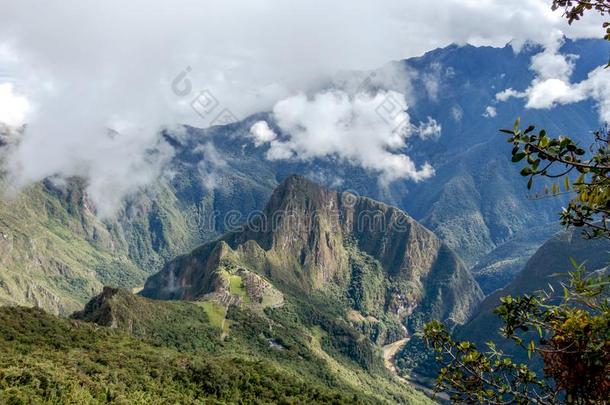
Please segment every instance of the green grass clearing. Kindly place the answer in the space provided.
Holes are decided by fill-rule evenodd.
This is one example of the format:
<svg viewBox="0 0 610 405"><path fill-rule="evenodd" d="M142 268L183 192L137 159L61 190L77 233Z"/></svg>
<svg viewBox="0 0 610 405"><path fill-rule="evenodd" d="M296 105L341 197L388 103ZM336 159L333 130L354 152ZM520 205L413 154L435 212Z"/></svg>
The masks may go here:
<svg viewBox="0 0 610 405"><path fill-rule="evenodd" d="M230 293L240 296L242 302L246 304L250 302L250 299L248 295L242 280L241 276L229 274L228 276L229 284L229 289Z"/></svg>

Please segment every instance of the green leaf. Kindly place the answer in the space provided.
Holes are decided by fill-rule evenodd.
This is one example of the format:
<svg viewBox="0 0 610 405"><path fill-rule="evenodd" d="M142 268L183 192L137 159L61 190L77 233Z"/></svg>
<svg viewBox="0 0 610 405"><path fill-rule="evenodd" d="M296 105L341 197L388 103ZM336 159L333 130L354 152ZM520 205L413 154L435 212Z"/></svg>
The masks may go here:
<svg viewBox="0 0 610 405"><path fill-rule="evenodd" d="M533 353L535 349L535 344L533 340L530 340L528 347L528 357L531 359Z"/></svg>
<svg viewBox="0 0 610 405"><path fill-rule="evenodd" d="M539 165L541 161L541 159L536 159L532 164L532 166L531 166L533 170L538 170Z"/></svg>
<svg viewBox="0 0 610 405"><path fill-rule="evenodd" d="M523 176L527 176L532 174L534 172L528 167L524 167L520 172L521 175Z"/></svg>
<svg viewBox="0 0 610 405"><path fill-rule="evenodd" d="M516 119L514 126L514 131L513 131L514 133L518 132L520 125L520 117Z"/></svg>
<svg viewBox="0 0 610 405"><path fill-rule="evenodd" d="M516 163L517 162L521 161L526 155L527 154L523 152L520 152L513 154L512 158L512 162Z"/></svg>

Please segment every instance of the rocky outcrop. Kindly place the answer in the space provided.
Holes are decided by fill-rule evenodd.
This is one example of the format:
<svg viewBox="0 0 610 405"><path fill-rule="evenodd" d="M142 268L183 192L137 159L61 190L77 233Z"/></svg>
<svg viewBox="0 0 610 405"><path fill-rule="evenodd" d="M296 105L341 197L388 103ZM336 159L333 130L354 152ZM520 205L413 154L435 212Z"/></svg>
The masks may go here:
<svg viewBox="0 0 610 405"><path fill-rule="evenodd" d="M72 314L71 318L95 323L99 325L114 328L120 328L126 330L132 331L134 323L142 322L141 309L151 305L144 302L144 298L134 295L127 290L105 286L100 294L94 297L87 303L83 309Z"/></svg>
<svg viewBox="0 0 610 405"><path fill-rule="evenodd" d="M162 271L148 279L141 294L152 298L194 300L226 288L218 276L232 268L267 278L277 286L284 286L304 294L315 291L324 293L342 291L358 309L376 313L390 313L402 319L409 317L414 321L427 319L432 315L457 324L465 321L474 307L483 297L480 289L455 253L445 245L432 233L399 209L370 199L333 191L320 186L300 176L290 176L274 192L264 211L245 225L241 230L227 234L217 241L207 244L167 264ZM364 305L362 301L368 299L372 305Z"/></svg>

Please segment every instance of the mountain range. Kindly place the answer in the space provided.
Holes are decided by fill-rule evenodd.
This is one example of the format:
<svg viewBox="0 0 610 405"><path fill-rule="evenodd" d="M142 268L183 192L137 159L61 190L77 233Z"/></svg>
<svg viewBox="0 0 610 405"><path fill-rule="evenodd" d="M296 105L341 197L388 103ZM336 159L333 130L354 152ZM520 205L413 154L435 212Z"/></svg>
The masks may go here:
<svg viewBox="0 0 610 405"><path fill-rule="evenodd" d="M31 187L16 197L0 202L0 247L3 253L0 265L0 302L41 306L53 312L66 314L77 309L105 283L129 288L141 286L147 276L159 270L167 261L225 232L223 220L228 212L237 213L234 222L245 222L251 212L261 210L275 187L291 173L301 174L318 182L395 205L430 229L457 252L487 293L503 286L513 278L528 258L546 239L559 230L556 219L562 203L560 199L535 200L528 197L517 168L510 163L504 140L497 130L510 125L516 117L545 126L552 133L567 133L583 137L582 128L595 128L598 122L593 103L588 101L542 110L523 109L523 100L516 99L495 105L494 94L508 86L520 91L534 76L529 68L530 57L541 50L532 46L516 54L510 46L503 48L451 46L428 53L421 57L398 62L409 77L409 88L397 89L411 94L415 101L409 110L415 121L435 116L442 128L440 137L426 140L413 139L407 151L417 161L429 160L437 175L420 183L396 181L387 186L378 181L377 175L344 161L323 159L271 161L267 159L265 147L257 147L248 135L252 123L265 119L274 127L273 114L257 114L237 123L203 130L187 127L185 135L164 134L176 152L169 173L150 188L133 193L113 220L99 221L79 179L61 180L51 179ZM577 55L573 78L580 81L595 65L604 63L609 50L605 41L585 40L573 41L567 40L560 51ZM431 95L425 84L430 72L435 72L438 91ZM486 106L496 105L497 115L493 117L483 117Z"/></svg>
<svg viewBox="0 0 610 405"><path fill-rule="evenodd" d="M493 314L493 309L500 304L500 298L509 295L514 296L526 294L533 295L544 290L549 296L560 298L563 293L563 284L567 284L567 272L575 269L575 265L582 265L590 272L607 271L610 261L610 241L605 238L590 240L584 239L578 230L571 229L557 234L544 243L528 261L522 270L508 285L487 296L477 309L477 313L464 325L459 328L457 332L460 337L475 342L481 347L491 339L497 343L498 347L511 353L510 345L497 333L493 335L482 332L491 330L498 331L501 325L500 319ZM516 352L512 349L514 355L519 357L524 362L527 358L527 354L524 350Z"/></svg>
<svg viewBox="0 0 610 405"><path fill-rule="evenodd" d="M198 395L222 401L247 401L262 394L271 401L326 402L351 403L427 403L427 398L404 383L384 361L393 362L394 351L407 342L412 332L427 320L440 318L453 325L464 324L484 295L458 256L431 232L397 208L367 198L329 190L295 174L278 185L261 215L245 224L241 230L233 231L167 263L160 272L148 278L139 296L127 290L107 287L71 316L73 324L37 311L5 310L6 362L19 360L19 348L32 343L19 332L26 328L38 333L62 333L59 346L45 347L37 358L26 357L38 373L28 379L18 370L0 382L11 385L20 396L49 398L49 393L38 389L41 380L61 387L55 397L61 402L71 395L132 399L160 375L153 366L146 366L146 379L128 388L114 383L103 392L103 382L110 370L97 368L59 379L45 366L48 361L57 363L58 349L73 353L86 347L98 351L99 342L120 341L140 356L149 352L146 362L160 362L146 345L163 348L163 356L189 365L186 371L173 362L162 375L177 392L146 388L156 398L191 402ZM92 386L86 393L64 388L86 377ZM113 366L132 380L134 363ZM110 336L90 331L90 322L114 331ZM226 382L225 367L233 378L247 384L246 388ZM280 385L259 380L273 377L277 373L284 373ZM181 387L176 372L191 385L195 385L194 392ZM70 367L75 359L69 356L61 360L62 367ZM198 354L209 360L203 364L191 365ZM102 360L87 357L87 362L96 363ZM202 387L201 374L206 375L206 384ZM128 351L120 355L134 356ZM6 395L14 400L14 392Z"/></svg>
<svg viewBox="0 0 610 405"><path fill-rule="evenodd" d="M164 139L176 151L166 174L147 189L134 190L112 219L100 219L86 192L86 180L49 178L0 201L0 297L5 364L27 363L25 371L14 367L0 376L0 388L18 386L8 399L53 396L59 403L69 398L138 400L154 394L173 402L197 402L198 395L221 402L246 401L261 394L271 402L410 403L428 401L426 397L406 386L395 370L422 367L416 336L423 322L440 318L459 334L480 344L500 325L491 312L500 296L544 289L553 273L567 270L567 256L588 261L592 271L606 266L607 241L583 242L575 230L559 232L558 213L565 199L531 199L499 129L511 125L516 117L545 127L552 134L567 133L584 140L583 128L594 129L598 124L595 105L589 100L545 110L525 109L521 98L498 103L494 95L507 87L522 90L535 78L529 63L540 47L528 46L518 53L510 46L499 48L452 45L372 71L353 73L361 78L374 77L388 69L405 73L392 90L410 95L409 113L415 122L434 117L442 128L440 137L410 139L405 151L419 164L427 161L435 168L435 176L417 183L405 181L381 182L378 173L360 168L341 158L269 160L266 146L257 145L248 134L253 124L263 120L283 139L287 139L271 112L262 112L228 125L163 133ZM606 63L610 47L607 41L566 40L560 52L576 55L573 81L582 80L594 67ZM98 354L114 345L118 356L140 359L120 365L112 356ZM6 147L18 134L3 134L0 148ZM341 76L324 85L341 89ZM279 377L290 392L280 390L273 380ZM62 377L57 365L73 371ZM146 375L132 377L142 367ZM493 105L495 114L484 114ZM83 391L83 380L92 388Z"/></svg>

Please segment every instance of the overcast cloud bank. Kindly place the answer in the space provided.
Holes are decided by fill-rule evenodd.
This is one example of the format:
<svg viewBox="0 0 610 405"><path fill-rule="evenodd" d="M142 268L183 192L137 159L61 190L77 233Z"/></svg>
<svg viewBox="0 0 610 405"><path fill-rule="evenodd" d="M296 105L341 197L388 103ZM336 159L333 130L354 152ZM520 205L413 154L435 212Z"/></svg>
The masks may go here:
<svg viewBox="0 0 610 405"><path fill-rule="evenodd" d="M409 135L396 135L384 127L379 134L370 132L372 112L363 112L361 103L346 95L323 92L306 99L302 93L315 94L323 79L339 71L370 69L451 43L500 46L511 40L517 50L526 40L548 43L548 33L559 28L571 36L599 36L598 20L568 28L559 12L552 13L546 0L443 0L438 2L341 0L321 4L308 1L214 1L188 0L169 2L144 1L87 3L81 1L43 2L23 0L4 4L0 20L0 77L13 85L0 87L0 119L12 125L29 124L20 142L5 161L15 186L21 187L49 176L84 176L88 181L88 190L101 215L112 215L124 196L150 183L161 174L171 152L159 136L160 127L182 124L205 126L210 124L192 109L194 96L205 89L217 102L219 110L228 110L236 118L273 108L284 129L293 131L289 140L270 139L269 132L257 141L271 144L268 157L274 159L337 155L353 163L383 173L387 182L400 177L420 181L433 173L429 165L418 167L398 149L415 133L437 136L440 130L430 121L418 130L409 125ZM575 89L564 80L570 64L550 53L559 70L540 73L540 83L553 88L552 98L536 98L536 89L526 94L533 106L542 106L586 96L602 98L598 74L593 73L589 84ZM350 113L363 114L348 123L365 147L346 147L348 134L342 126ZM334 143L318 134L316 118L330 124ZM181 73L193 92L176 92L172 84ZM319 111L325 104L336 116ZM567 88L547 80L561 80ZM434 80L430 80L430 92L434 94ZM298 122L306 124L306 130L300 131Z"/></svg>

